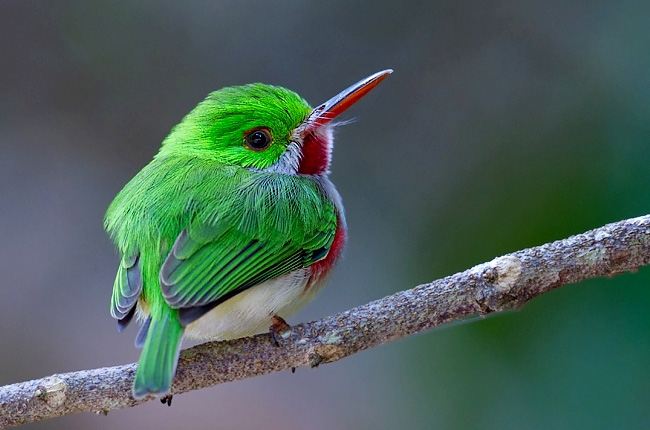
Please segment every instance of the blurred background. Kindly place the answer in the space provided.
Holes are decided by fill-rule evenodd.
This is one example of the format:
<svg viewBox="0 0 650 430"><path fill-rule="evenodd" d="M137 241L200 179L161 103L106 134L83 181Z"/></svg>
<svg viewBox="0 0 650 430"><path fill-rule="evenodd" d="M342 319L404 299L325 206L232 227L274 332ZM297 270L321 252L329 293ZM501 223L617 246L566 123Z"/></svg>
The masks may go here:
<svg viewBox="0 0 650 430"><path fill-rule="evenodd" d="M7 1L0 3L0 284L0 386L53 374L136 361L135 326L118 336L107 309L118 258L101 225L104 211L116 193L152 157L169 130L209 92L224 86L260 81L292 88L315 106L366 75L390 67L396 72L344 116L357 122L338 129L332 177L344 199L350 232L349 248L328 288L289 323L317 319L464 269L505 253L555 240L612 222L650 212L650 178L647 167L650 154L650 4L646 1L493 1L329 2ZM521 310L439 329L403 339L312 370L303 368L214 387L175 397L171 409L156 402L99 416L85 413L26 426L33 429L138 428L177 429L303 429L362 428L449 429L646 428L650 423L650 269L562 288L535 300Z"/></svg>

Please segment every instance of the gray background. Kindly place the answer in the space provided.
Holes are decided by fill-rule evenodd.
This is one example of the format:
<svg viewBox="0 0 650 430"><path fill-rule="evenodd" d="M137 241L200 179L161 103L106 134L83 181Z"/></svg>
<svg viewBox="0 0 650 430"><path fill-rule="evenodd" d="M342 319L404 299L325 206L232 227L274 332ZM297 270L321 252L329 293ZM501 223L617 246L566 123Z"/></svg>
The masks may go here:
<svg viewBox="0 0 650 430"><path fill-rule="evenodd" d="M151 158L172 126L209 92L224 86L258 81L290 87L315 105L375 71L390 67L396 72L344 116L358 121L338 130L332 176L345 200L350 233L349 250L327 289L290 323L319 318L466 268L511 251L555 240L613 221L650 212L650 185L647 168L650 152L650 4L646 1L475 1L367 2L325 1L155 2L99 1L38 2L5 0L0 5L0 336L0 385L57 373L136 361L133 327L119 336L107 311L117 258L102 228L102 215L114 195ZM316 370L298 369L176 396L172 409L155 403L98 416L86 413L32 425L27 428L300 429L364 428L453 429L640 428L650 423L650 357L649 270L584 283L549 293L519 311L440 329L381 346Z"/></svg>

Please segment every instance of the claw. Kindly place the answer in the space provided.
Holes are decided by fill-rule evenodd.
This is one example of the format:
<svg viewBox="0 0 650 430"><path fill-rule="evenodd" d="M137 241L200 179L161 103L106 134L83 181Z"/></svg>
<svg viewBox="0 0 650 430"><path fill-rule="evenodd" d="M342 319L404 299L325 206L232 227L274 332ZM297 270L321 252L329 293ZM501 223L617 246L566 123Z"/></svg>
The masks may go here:
<svg viewBox="0 0 650 430"><path fill-rule="evenodd" d="M160 399L160 400L162 404L166 404L169 406L171 406L173 395L169 394L171 395L167 395L161 398Z"/></svg>

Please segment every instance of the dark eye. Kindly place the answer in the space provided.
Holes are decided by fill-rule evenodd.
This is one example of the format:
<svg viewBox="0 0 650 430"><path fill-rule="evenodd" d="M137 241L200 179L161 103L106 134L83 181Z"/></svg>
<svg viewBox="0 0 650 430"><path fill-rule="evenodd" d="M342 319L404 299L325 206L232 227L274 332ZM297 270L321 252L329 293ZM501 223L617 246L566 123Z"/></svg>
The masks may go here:
<svg viewBox="0 0 650 430"><path fill-rule="evenodd" d="M272 140L270 130L264 129L255 129L250 131L245 134L245 145L250 149L257 151L265 150L269 147Z"/></svg>

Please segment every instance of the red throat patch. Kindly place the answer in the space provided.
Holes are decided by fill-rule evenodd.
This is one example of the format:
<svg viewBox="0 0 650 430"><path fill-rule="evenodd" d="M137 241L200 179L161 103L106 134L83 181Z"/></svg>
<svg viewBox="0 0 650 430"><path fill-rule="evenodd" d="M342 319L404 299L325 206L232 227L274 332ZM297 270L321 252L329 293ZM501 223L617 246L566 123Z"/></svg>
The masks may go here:
<svg viewBox="0 0 650 430"><path fill-rule="evenodd" d="M327 133L321 134L310 133L303 139L302 154L302 158L299 165L298 173L303 174L320 174L326 172L329 166L331 150L331 138Z"/></svg>

